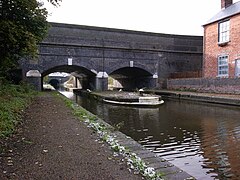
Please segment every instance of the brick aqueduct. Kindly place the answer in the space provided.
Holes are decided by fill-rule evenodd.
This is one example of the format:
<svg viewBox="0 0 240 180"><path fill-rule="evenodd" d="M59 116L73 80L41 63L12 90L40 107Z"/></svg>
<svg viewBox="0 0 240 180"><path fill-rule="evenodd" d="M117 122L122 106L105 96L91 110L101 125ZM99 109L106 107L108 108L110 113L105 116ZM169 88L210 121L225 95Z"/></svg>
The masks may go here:
<svg viewBox="0 0 240 180"><path fill-rule="evenodd" d="M125 30L86 26L55 23L51 23L51 27L47 36L42 43L39 44L39 55L37 59L23 59L20 61L23 74L25 79L34 84L39 91L42 87L43 77L53 72L66 72L70 73L74 72L80 77L84 77L82 81L82 87L97 90L106 90L108 86L108 78L109 76L119 81L126 89L140 88L144 87L151 88L155 87L159 88L163 88L168 77L169 79L170 74L176 72L197 71L201 70L202 64L202 57L203 41L201 36L189 36L164 34L144 32Z"/></svg>

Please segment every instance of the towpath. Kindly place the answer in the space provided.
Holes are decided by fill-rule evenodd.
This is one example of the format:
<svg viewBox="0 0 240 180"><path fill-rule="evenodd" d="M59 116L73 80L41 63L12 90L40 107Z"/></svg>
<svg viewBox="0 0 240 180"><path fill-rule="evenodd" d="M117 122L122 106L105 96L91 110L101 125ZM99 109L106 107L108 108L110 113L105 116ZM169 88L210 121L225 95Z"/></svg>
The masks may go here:
<svg viewBox="0 0 240 180"><path fill-rule="evenodd" d="M113 157L113 153L106 144L96 142L97 136L94 132L72 115L71 110L66 107L63 101L55 97L48 93L44 93L44 95L37 97L33 103L26 110L22 124L18 128L17 132L11 137L6 140L0 140L0 180L11 179L34 179L41 180L52 179L50 180L60 179L75 180L73 179L90 180L112 180L110 179L124 180L128 179L135 180L139 180L143 178L139 175L135 175L128 170L126 164L121 162L120 158Z"/></svg>

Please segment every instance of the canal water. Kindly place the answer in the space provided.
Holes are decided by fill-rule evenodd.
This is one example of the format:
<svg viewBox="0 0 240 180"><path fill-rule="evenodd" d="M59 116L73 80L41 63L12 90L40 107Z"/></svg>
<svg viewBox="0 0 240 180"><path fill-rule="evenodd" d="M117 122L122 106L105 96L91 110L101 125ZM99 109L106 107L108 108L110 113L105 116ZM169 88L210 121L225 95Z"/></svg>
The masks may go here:
<svg viewBox="0 0 240 180"><path fill-rule="evenodd" d="M102 118L107 122L115 126L121 125L120 131L136 140L145 147L155 153L159 156L167 160L198 179L206 180L207 179L240 179L240 108L229 106L223 106L186 101L170 100L165 100L164 104L157 108L139 108L113 105L77 96L72 97L82 106L94 114Z"/></svg>

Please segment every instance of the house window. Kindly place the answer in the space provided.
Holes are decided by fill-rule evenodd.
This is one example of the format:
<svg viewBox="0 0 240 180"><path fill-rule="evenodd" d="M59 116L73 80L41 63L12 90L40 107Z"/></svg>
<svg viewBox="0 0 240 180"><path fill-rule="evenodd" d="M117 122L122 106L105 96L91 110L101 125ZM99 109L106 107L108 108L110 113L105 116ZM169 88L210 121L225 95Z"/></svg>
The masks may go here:
<svg viewBox="0 0 240 180"><path fill-rule="evenodd" d="M228 76L228 56L226 55L222 56L219 56L218 59L218 76Z"/></svg>
<svg viewBox="0 0 240 180"><path fill-rule="evenodd" d="M219 44L229 42L230 38L230 20L226 20L228 21L220 22L219 25L219 34L218 38L219 36L219 41L217 42L221 43Z"/></svg>

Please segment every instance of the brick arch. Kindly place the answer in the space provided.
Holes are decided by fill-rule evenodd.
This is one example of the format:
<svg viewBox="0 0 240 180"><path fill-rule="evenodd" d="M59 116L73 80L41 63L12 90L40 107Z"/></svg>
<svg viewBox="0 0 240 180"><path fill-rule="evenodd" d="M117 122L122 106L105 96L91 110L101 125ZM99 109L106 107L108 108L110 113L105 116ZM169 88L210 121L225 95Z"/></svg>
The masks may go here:
<svg viewBox="0 0 240 180"><path fill-rule="evenodd" d="M134 61L133 64L133 68L138 68L143 70L147 72L152 75L153 75L157 72L154 70L154 66L152 67L148 65L137 62ZM125 62L127 61L120 63L116 63L115 65L108 68L108 72L106 73L110 74L114 73L113 72L118 70L119 69L126 68L130 68L130 61Z"/></svg>
<svg viewBox="0 0 240 180"><path fill-rule="evenodd" d="M138 67L134 66L136 67L122 66L124 67L117 67L119 68L115 70L108 74L113 80L112 88L122 88L125 90L132 90L142 88L151 88L156 86L153 74L145 69Z"/></svg>
<svg viewBox="0 0 240 180"><path fill-rule="evenodd" d="M38 69L41 74L45 75L46 73L47 72L55 69L59 69L61 71L74 71L78 69L82 70L87 73L89 74L94 73L96 68L94 64L90 59L88 60L82 60L81 57L72 57L72 65L68 65L68 57L66 56L50 56L40 55L39 59L39 63L36 67L35 69Z"/></svg>
<svg viewBox="0 0 240 180"><path fill-rule="evenodd" d="M81 88L86 89L90 89L95 88L95 83L96 73L84 67L75 65L58 65L60 66L55 66L48 69L49 68L45 68L41 73L41 88L43 85L43 77L51 73L56 72L60 72L73 73L72 75L78 78L81 78L81 80L80 84Z"/></svg>
<svg viewBox="0 0 240 180"><path fill-rule="evenodd" d="M71 65L72 66L68 65L59 65L61 66L56 66L43 70L45 71L39 72L42 74L42 78L43 77L53 72L65 72L69 73L74 72L78 71L77 72L85 74L89 76L96 76L96 74L90 70L86 68L81 66Z"/></svg>

